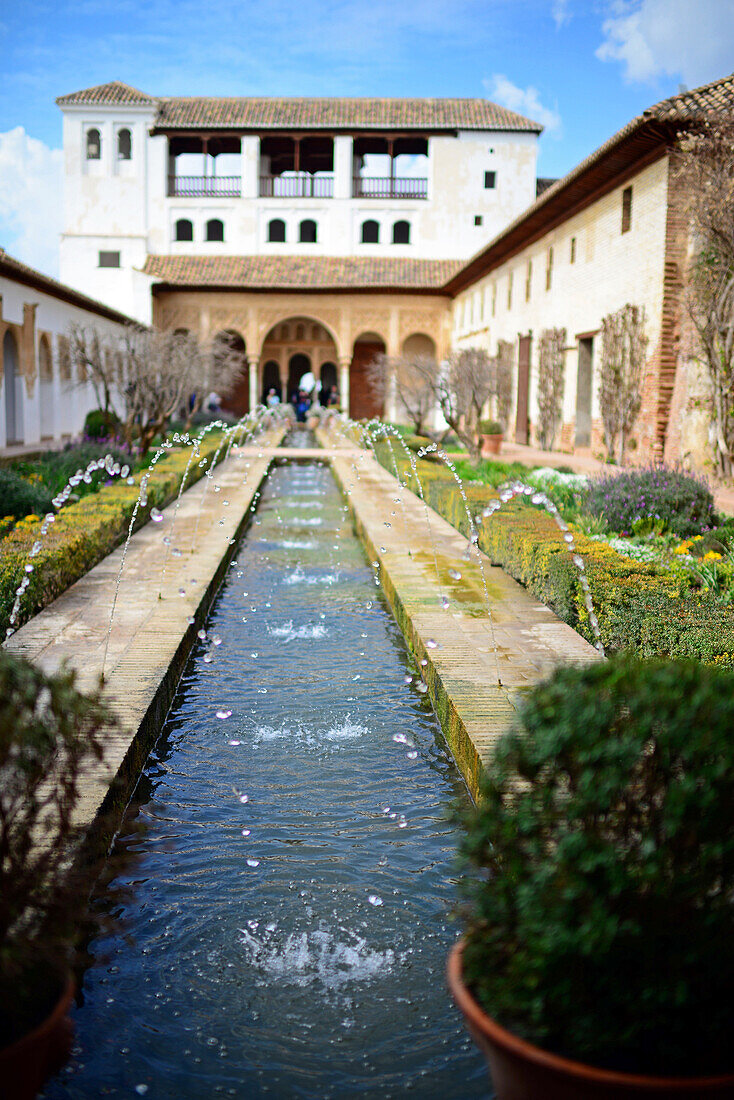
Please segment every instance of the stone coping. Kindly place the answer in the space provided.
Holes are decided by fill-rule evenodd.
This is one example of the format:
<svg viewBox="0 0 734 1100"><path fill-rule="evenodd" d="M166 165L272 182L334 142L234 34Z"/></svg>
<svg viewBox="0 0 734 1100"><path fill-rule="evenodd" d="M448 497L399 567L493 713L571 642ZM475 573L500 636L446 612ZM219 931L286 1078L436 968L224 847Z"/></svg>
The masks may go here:
<svg viewBox="0 0 734 1100"><path fill-rule="evenodd" d="M74 822L104 846L116 830L149 751L168 713L187 659L233 555L236 542L249 523L254 498L273 459L281 453L276 449L285 431L281 428L264 433L256 445L233 448L230 456L216 466L211 477L204 477L163 510L161 522L149 522L131 537L125 560L104 669L106 697L118 717L119 727L106 734L102 761L86 774ZM52 673L65 661L78 672L78 686L83 690L95 686L101 676L115 587L125 548L121 545L9 638L5 646ZM171 537L170 547L162 540Z"/></svg>

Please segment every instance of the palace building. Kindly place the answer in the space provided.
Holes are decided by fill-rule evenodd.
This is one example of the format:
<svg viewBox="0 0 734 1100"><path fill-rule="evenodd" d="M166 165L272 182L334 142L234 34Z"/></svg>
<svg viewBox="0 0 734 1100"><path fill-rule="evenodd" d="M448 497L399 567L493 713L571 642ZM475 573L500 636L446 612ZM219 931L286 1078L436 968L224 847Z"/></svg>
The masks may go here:
<svg viewBox="0 0 734 1100"><path fill-rule="evenodd" d="M513 349L514 406L506 433L521 443L536 440L538 348L543 329L566 329L562 450L599 453L603 448L598 392L599 329L603 317L629 303L645 310L647 355L642 408L632 439L633 461L665 458L704 468L711 450L706 381L685 340L684 279L691 248L684 200L672 169L672 151L680 131L705 112L733 109L734 78L728 77L656 104L629 122L561 180L549 181L535 177L539 124L486 100L155 97L116 82L62 96L65 176L61 269L63 284L115 313L212 338L222 333L242 351L244 378L229 405L242 414L261 400L272 385L288 396L305 370L311 369L327 388L338 385L343 406L354 417L400 414L390 399L382 410L368 384L366 366L377 351L393 356L424 352L441 360L455 348ZM35 360L17 368L27 380L37 373L38 346L27 336L24 355Z"/></svg>

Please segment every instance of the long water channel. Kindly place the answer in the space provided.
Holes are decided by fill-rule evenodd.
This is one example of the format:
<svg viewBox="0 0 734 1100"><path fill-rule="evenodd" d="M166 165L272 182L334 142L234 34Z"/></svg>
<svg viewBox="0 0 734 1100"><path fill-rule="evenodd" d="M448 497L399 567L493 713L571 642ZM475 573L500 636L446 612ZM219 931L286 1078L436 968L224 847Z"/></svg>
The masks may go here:
<svg viewBox="0 0 734 1100"><path fill-rule="evenodd" d="M110 890L96 901L122 918L119 928L94 940L75 1019L77 1044L72 1062L45 1090L49 1100L111 1096L202 1100L210 1096L343 1097L388 1098L406 1091L420 1098L486 1097L486 1071L445 992L445 957L458 932L449 912L456 900L455 833L445 814L454 799L468 797L427 699L405 680L417 671L378 589L329 468L314 462L275 466L264 486L259 509L239 548L182 682L173 708L145 770L110 863Z"/></svg>

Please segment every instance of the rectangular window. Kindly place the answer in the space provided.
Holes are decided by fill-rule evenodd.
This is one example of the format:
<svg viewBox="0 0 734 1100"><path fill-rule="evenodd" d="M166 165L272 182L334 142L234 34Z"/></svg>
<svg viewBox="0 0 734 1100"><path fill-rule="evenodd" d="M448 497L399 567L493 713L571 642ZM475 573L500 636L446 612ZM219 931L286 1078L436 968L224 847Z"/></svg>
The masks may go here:
<svg viewBox="0 0 734 1100"><path fill-rule="evenodd" d="M120 251L99 251L99 262L98 266L101 268L120 268Z"/></svg>
<svg viewBox="0 0 734 1100"><path fill-rule="evenodd" d="M511 271L508 276L507 301L507 309L511 311L512 305L513 274Z"/></svg>
<svg viewBox="0 0 734 1100"><path fill-rule="evenodd" d="M632 187L630 186L623 190L622 195L622 214L621 231L623 234L627 232L631 229L632 206Z"/></svg>
<svg viewBox="0 0 734 1100"><path fill-rule="evenodd" d="M576 238L574 235L570 240L570 262L571 264L575 263L576 255Z"/></svg>
<svg viewBox="0 0 734 1100"><path fill-rule="evenodd" d="M531 297L532 275L532 261L528 259L527 263L525 287L525 301L529 302Z"/></svg>
<svg viewBox="0 0 734 1100"><path fill-rule="evenodd" d="M484 176L484 185L485 189L494 189L496 186L496 171L485 171Z"/></svg>
<svg viewBox="0 0 734 1100"><path fill-rule="evenodd" d="M482 226L483 222L483 216L481 215L475 215L474 218L474 225L477 226Z"/></svg>
<svg viewBox="0 0 734 1100"><path fill-rule="evenodd" d="M553 262L553 248L549 247L547 254L546 267L546 290L550 290L552 284Z"/></svg>

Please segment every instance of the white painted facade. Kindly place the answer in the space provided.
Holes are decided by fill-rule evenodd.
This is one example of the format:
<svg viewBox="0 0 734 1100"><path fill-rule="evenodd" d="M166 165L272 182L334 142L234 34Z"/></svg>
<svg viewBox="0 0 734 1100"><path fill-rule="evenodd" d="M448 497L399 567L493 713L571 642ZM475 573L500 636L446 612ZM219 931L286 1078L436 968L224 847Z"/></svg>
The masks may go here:
<svg viewBox="0 0 734 1100"><path fill-rule="evenodd" d="M567 333L565 381L562 423L555 445L574 450L577 409L580 339L590 340L592 376L591 395L592 449L600 449L600 423L598 363L599 343L598 331L603 317L629 303L645 308L649 368L646 384L650 390L656 384L651 372L661 336L668 197L668 157L661 157L487 273L456 296L452 304L452 341L455 347L479 346L496 355L499 340L509 341L515 348L515 404L517 400L517 353L519 337L532 334L529 409L531 431L537 423L538 361L539 340L544 329L565 328ZM635 429L635 444L644 456L654 451L654 420L641 414ZM631 226L622 233L622 193L632 187ZM505 426L508 436L514 436L516 406L510 424ZM550 280L546 283L551 249L552 253Z"/></svg>
<svg viewBox="0 0 734 1100"><path fill-rule="evenodd" d="M353 198L353 179L357 171L351 135L334 136L333 198L260 198L260 175L268 168L261 156L259 135L242 135L239 155L227 155L226 174L239 177L239 197L174 197L169 195L169 137L150 135L157 113L156 105L119 105L77 104L63 106L64 210L60 271L62 281L148 323L151 319L151 279L140 272L147 254L199 256L260 255L402 257L421 259L468 259L535 200L537 132L468 131L428 136L428 156L416 158L415 174L427 180L427 198ZM97 129L102 140L99 159L87 158L87 135ZM131 131L131 159L120 159L118 141L122 129ZM207 224L215 218L224 224L224 241L207 240ZM275 218L285 222L285 242L270 241L269 225ZM363 224L377 221L379 242L362 243ZM299 239L303 221L316 222L316 242L308 243ZM409 243L393 243L394 226L399 222L409 223ZM192 223L193 241L177 240L177 223L184 220ZM103 266L102 253L119 254L119 267Z"/></svg>
<svg viewBox="0 0 734 1100"><path fill-rule="evenodd" d="M99 406L91 382L80 379L64 350L64 341L72 324L94 329L113 347L121 341L124 325L80 304L74 304L53 293L40 290L0 271L0 448L17 444L31 445L53 440L58 443L81 433L87 413Z"/></svg>

